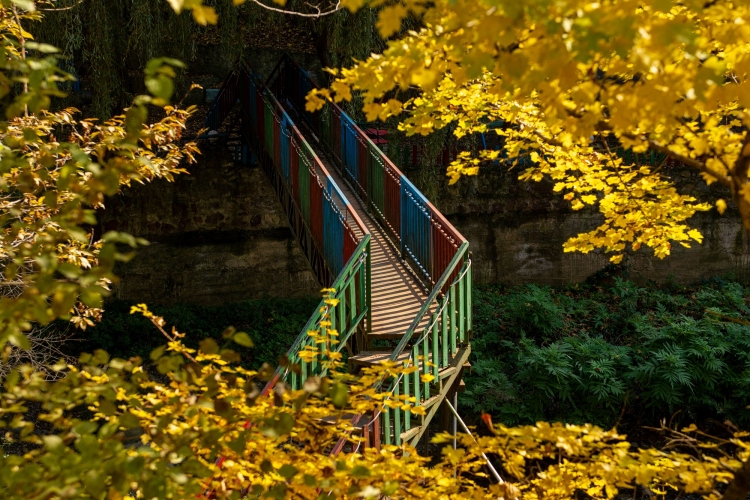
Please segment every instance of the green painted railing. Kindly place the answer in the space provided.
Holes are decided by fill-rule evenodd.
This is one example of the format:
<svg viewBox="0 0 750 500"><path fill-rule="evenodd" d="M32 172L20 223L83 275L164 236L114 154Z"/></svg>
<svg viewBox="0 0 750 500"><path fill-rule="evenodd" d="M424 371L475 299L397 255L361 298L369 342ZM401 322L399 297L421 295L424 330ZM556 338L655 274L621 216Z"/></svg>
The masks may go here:
<svg viewBox="0 0 750 500"><path fill-rule="evenodd" d="M468 342L471 329L471 266L467 241L337 105L328 102L322 111L311 113L304 111L304 95L316 85L304 70L288 57L280 62L269 79L269 85L281 100L290 104L314 132L318 141L342 176L397 247L430 293L426 300L390 357L391 361L400 361L406 366L419 366L419 371L381 382L380 387L395 397L403 395L413 398L413 406L426 406L427 415L422 424L429 422L462 366L468 355ZM419 435L424 428L416 425L415 416L407 409L385 409L369 418L360 414L354 417L360 424L365 418L364 435L377 433L377 442L400 445L404 439ZM345 442L343 437L333 451L340 452ZM434 380L423 381L423 375Z"/></svg>
<svg viewBox="0 0 750 500"><path fill-rule="evenodd" d="M329 298L338 300L338 306L329 314L329 307L324 298L287 353L290 364L278 367L273 377L263 391L267 393L280 378L286 379L297 390L308 377L325 375L325 366L317 358L308 363L299 353L316 346L315 339L307 333L315 329L322 338L336 341L331 343L333 352L339 352L356 333L362 334L369 328L371 295L370 262L370 247L371 235L314 151L275 97L252 71L243 71L240 81L241 89L240 98L243 102L243 124L259 162L273 184L287 214L293 232L306 252L319 279L324 275L323 268L329 272L341 269L329 285L334 291ZM299 364L300 371L289 371L289 366ZM324 316L328 316L329 326L320 323ZM341 261L343 254L349 259Z"/></svg>
<svg viewBox="0 0 750 500"><path fill-rule="evenodd" d="M403 395L414 398L413 406L428 406L425 421L429 421L438 408L438 398L445 394L446 386L462 368L463 361L468 357L469 334L472 328L472 313L471 290L472 284L471 261L468 255L468 242L464 241L450 265L438 282L391 356L390 361L402 360L404 367L418 366L420 370L389 380L388 391L395 396ZM408 436L413 424L411 412L400 408L390 409L384 408L382 418L383 439L386 444L402 445L402 434ZM448 286L445 293L440 293L457 267L460 272ZM419 327L425 316L430 317L425 327ZM408 358L403 359L403 352L409 352Z"/></svg>

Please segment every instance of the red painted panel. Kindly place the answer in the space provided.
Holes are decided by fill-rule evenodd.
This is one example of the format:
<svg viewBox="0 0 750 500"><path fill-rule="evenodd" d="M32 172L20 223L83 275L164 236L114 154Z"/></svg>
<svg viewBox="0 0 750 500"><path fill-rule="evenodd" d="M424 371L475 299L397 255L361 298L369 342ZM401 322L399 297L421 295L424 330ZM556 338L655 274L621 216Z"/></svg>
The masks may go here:
<svg viewBox="0 0 750 500"><path fill-rule="evenodd" d="M290 142L290 173L293 199L298 207L301 207L299 183L299 160L298 151L296 147L296 142L293 137Z"/></svg>
<svg viewBox="0 0 750 500"><path fill-rule="evenodd" d="M265 144L265 120L264 116L265 112L265 105L262 94L260 90L260 86L258 86L258 90L256 92L256 101L257 119L255 124L257 133L260 140L260 144Z"/></svg>
<svg viewBox="0 0 750 500"><path fill-rule="evenodd" d="M395 172L388 169L385 173L384 178L384 191L385 216L387 221L391 226L400 239L401 201L400 184L398 179L394 177Z"/></svg>
<svg viewBox="0 0 750 500"><path fill-rule="evenodd" d="M248 114L250 113L250 100L249 102L250 92L249 77L247 73L243 71L240 78L241 106L242 104L243 113Z"/></svg>
<svg viewBox="0 0 750 500"><path fill-rule="evenodd" d="M445 271L456 253L460 244L461 239L452 227L447 222L442 215L436 210L432 204L428 204L429 209L432 213L431 221L432 227L432 265L431 274L433 282L437 281ZM443 288L443 292L447 291L453 281L457 276L460 271L460 264L453 272Z"/></svg>
<svg viewBox="0 0 750 500"><path fill-rule="evenodd" d="M312 236L319 250L322 251L323 247L323 187L318 183L318 179L316 177L312 177L310 181L310 221Z"/></svg>
<svg viewBox="0 0 750 500"><path fill-rule="evenodd" d="M279 121L274 117L273 127L274 135L274 162L277 168L281 172L281 145L280 138L281 134Z"/></svg>

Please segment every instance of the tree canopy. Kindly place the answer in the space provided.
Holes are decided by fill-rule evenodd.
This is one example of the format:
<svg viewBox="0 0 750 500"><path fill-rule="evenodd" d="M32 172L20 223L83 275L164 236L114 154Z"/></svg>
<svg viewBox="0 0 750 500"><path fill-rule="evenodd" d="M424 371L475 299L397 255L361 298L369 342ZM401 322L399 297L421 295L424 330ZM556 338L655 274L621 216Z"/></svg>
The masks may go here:
<svg viewBox="0 0 750 500"><path fill-rule="evenodd" d="M390 37L386 50L348 68L331 70L336 78L329 88L308 95L308 109L318 109L328 97L343 102L360 92L368 119L400 117L399 128L409 134L427 134L449 126L456 136L487 131L491 122L504 124L494 130L501 135L510 166L525 157L531 161L519 174L525 180L551 179L575 210L596 205L605 218L601 226L571 238L564 246L565 251L588 252L599 248L611 254L612 263L621 261L624 251L651 247L659 258L669 255L674 241L686 247L703 236L685 221L697 212L709 210L712 206L677 190L663 165L668 157L700 171L706 182L727 185L745 224L750 229L750 138L748 134L750 95L748 91L750 7L743 2L686 0L679 2L659 0L634 1L536 0L521 2L486 0L404 0L399 2L344 0L341 5L353 10L366 6L380 8L378 26L382 37ZM475 175L483 162L499 160L501 151L464 152L447 170L453 183L463 175ZM398 36L404 17L419 18L422 27ZM633 149L635 161L626 161L616 149ZM715 205L722 214L728 203L720 198ZM645 161L646 153L655 152L657 161Z"/></svg>
<svg viewBox="0 0 750 500"><path fill-rule="evenodd" d="M251 345L247 333L225 330L225 346L207 338L196 351L182 344L183 335L140 304L131 312L146 316L168 343L151 354L151 366L138 359L112 359L103 351L82 355L76 363L59 362L44 368L22 365L4 377L0 397L0 426L6 430L0 462L0 481L6 498L185 498L196 495L238 499L246 495L256 498L577 498L579 493L611 499L620 488L646 487L660 495L671 489L718 498L717 486L730 483L723 498L741 500L750 488L743 480L750 472L748 433L736 432L728 439L712 439L693 427L670 431L676 451L640 450L615 432L587 425L546 424L512 428L486 421L487 437L458 436L458 447L444 446L441 457L431 465L412 448L391 446L364 451L347 416L396 406L416 412L409 397L379 390L382 378L416 371L417 367L390 363L366 370L358 378L345 374L324 341L305 355L327 362L328 376L308 379L300 391L292 391L280 380L262 394L258 384L271 379L270 366L256 372L242 368L230 344ZM181 174L197 152L195 144L179 140L192 110L171 105L175 59L153 59L145 66L145 84L150 94L137 97L123 113L103 122L79 118L77 110L50 111L51 98L62 95L58 84L72 77L58 67L55 47L33 39L23 24L40 18L32 0L0 0L0 96L5 117L0 123L0 263L6 291L0 299L0 347L27 347L24 331L60 318L88 326L107 293L115 261L128 258L116 244L135 245L144 243L127 234L108 233L98 242L90 229L96 220L94 210L123 185ZM597 136L599 120L610 125L617 140L618 121L596 106L573 108L569 124L564 117L569 98L556 107L543 91L518 92L520 106L479 108L461 131L482 130L481 118L515 117L516 128L507 129L509 144L537 155L541 175L563 151L596 159L602 152L581 139L584 129ZM469 64L449 63L448 53L463 54L446 40L438 52L446 53L440 74L429 76L434 60L420 62L426 71L413 73L427 96L452 82L479 97L482 80L500 88L507 82L480 67L474 75ZM403 127L418 126L416 117L442 113L442 107L428 113L426 98L382 103L366 96L367 110L386 116L411 105L415 119ZM390 4L382 9L380 27L388 36L410 10L429 19L427 4ZM197 22L214 22L213 11L200 2L169 2L175 7L192 7ZM370 61L356 67L333 87L342 98L364 71ZM501 463L503 480L488 484L487 453ZM694 150L681 125L673 125L673 136L684 138L686 159ZM329 449L344 436L352 447L335 456ZM465 118L473 112L457 101L446 106ZM635 149L658 139L649 135L630 140ZM745 157L731 148L721 157L736 163ZM704 125L685 121L695 137L702 137ZM735 125L710 122L728 138ZM147 119L151 105L161 107L162 119ZM414 32L416 50L427 54L425 42ZM433 442L443 446L453 438L442 433ZM518 3L514 19L522 18L527 7ZM691 207L691 201L678 197L675 206ZM729 117L745 115L717 105ZM447 9L450 4L437 2L430 9ZM453 26L457 37L472 31ZM600 118L587 126L586 115ZM436 40L446 33L434 27ZM675 221L667 214L661 226ZM373 66L373 75L388 75ZM634 176L657 175L638 170Z"/></svg>

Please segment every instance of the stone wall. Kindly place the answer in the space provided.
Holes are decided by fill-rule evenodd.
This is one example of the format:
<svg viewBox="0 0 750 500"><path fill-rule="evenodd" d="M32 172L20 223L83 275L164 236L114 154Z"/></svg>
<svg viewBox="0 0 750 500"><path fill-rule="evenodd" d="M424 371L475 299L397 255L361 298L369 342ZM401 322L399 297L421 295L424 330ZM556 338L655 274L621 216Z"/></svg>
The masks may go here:
<svg viewBox="0 0 750 500"><path fill-rule="evenodd" d="M282 208L269 182L259 168L235 166L225 148L204 145L198 164L190 168L190 174L177 176L175 182L157 181L144 185L136 184L106 202L106 208L99 215L102 230L125 231L148 240L152 243L138 250L134 259L117 269L122 281L115 287L115 298L158 304L187 303L217 304L265 296L299 297L317 295L319 288L304 255L292 237Z"/></svg>
<svg viewBox="0 0 750 500"><path fill-rule="evenodd" d="M305 257L290 234L282 208L261 169L234 165L225 148L202 144L203 154L187 176L181 176L173 183L158 181L148 185L135 185L107 202L107 207L100 215L102 228L126 231L151 241L152 245L139 250L135 258L117 270L122 278L114 293L120 299L153 303L193 303L216 304L268 295L290 297L317 295L319 289ZM597 227L601 217L594 211L572 212L561 196L552 193L550 183L521 183L516 174L500 167L484 168L477 177L464 179L449 187L441 170L405 172L412 180L432 183L425 191L437 194L432 201L470 241L476 283L531 283L558 284L582 281L608 264L608 257L598 251L589 254L563 253L562 244L571 236ZM672 256L660 261L646 248L625 258L629 276L639 281L672 279L685 283L728 273L742 280L750 280L750 249L736 213L730 209L723 217L714 212L697 215L692 222L706 236L703 244L687 249L675 244ZM218 86L229 68L218 47L201 47L202 55L190 70L202 76L204 86ZM677 179L681 190L711 201L729 195L713 185L709 188L693 170L672 168L665 172ZM264 49L249 49L245 55L260 74L267 76L282 53ZM320 75L319 66L313 54L294 55L312 74Z"/></svg>
<svg viewBox="0 0 750 500"><path fill-rule="evenodd" d="M480 171L477 177L461 179L454 187L442 182L438 189L437 206L469 241L475 265L474 275L477 283L532 283L555 284L580 282L607 265L609 257L600 252L582 253L564 253L561 246L570 237L596 228L602 220L598 212L587 210L573 212L559 194L552 193L551 183L525 183L517 180L517 173L500 167L491 167ZM691 249L675 243L670 257L661 260L654 257L651 250L645 248L627 255L624 261L630 277L639 281L673 279L678 282L689 283L720 275L731 275L746 282L750 277L750 249L737 212L731 208L722 216L714 210L697 214L688 222L700 230L705 238L702 244L693 244ZM683 168L669 168L664 172L676 180L680 191L711 202L721 197L728 198L730 194L717 185L707 186L695 170Z"/></svg>

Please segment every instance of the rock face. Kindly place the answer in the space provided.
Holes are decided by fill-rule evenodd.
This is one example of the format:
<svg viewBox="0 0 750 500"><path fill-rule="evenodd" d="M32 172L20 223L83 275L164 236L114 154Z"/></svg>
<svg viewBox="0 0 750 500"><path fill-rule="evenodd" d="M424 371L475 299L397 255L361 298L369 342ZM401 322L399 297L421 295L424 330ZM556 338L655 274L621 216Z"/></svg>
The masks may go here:
<svg viewBox="0 0 750 500"><path fill-rule="evenodd" d="M118 298L155 304L192 303L217 304L267 295L289 297L317 295L320 289L301 250L292 237L281 206L261 169L234 165L225 147L203 143L198 165L191 167L189 176L179 176L174 184L160 181L147 185L135 185L109 201L99 216L102 230L121 230L149 240L152 244L139 250L136 257L118 270L121 280L114 290ZM455 186L447 186L442 169L433 169L434 174L405 171L411 179L428 179L432 201L470 241L476 283L527 283L558 284L582 281L608 264L608 257L601 253L563 253L562 244L573 235L596 228L601 218L595 211L572 212L560 195L553 194L549 183L519 183L516 172L509 172L503 167L487 167L477 177L463 179ZM737 214L730 210L722 217L714 211L696 216L690 223L702 231L705 241L688 249L675 244L672 256L660 261L646 248L625 258L630 277L639 281L672 279L686 284L704 278L730 274L743 281L750 279L750 248ZM678 182L679 190L709 201L729 195L716 187L709 188L692 169L669 168L664 171ZM207 47L191 71L204 75L202 85L216 85L231 67L216 47ZM280 58L280 51L257 49L246 51L246 57L261 75L267 76ZM293 55L314 75L320 75L319 64L311 54Z"/></svg>
<svg viewBox="0 0 750 500"><path fill-rule="evenodd" d="M301 297L318 294L319 288L304 255L292 237L282 208L269 182L260 168L235 166L227 151L220 147L202 146L203 153L198 164L190 168L190 174L178 176L174 182L158 181L145 185L137 184L107 202L106 207L99 215L102 230L125 231L148 240L152 243L138 250L136 256L117 270L121 280L115 288L115 296L120 299L158 304L189 303L216 304L265 296Z"/></svg>
<svg viewBox="0 0 750 500"><path fill-rule="evenodd" d="M603 220L597 212L584 210L574 213L560 195L553 193L549 183L524 183L517 180L517 173L498 167L491 167L479 172L478 177L461 179L455 186L441 185L438 189L437 206L469 241L474 261L474 275L476 283L527 283L558 284L582 281L608 264L608 256L598 251L587 254L563 252L562 245L570 237L596 228ZM653 256L653 252L645 248L626 256L624 261L630 277L638 281L672 279L677 282L688 283L721 275L731 275L743 281L750 279L750 250L737 213L729 210L722 216L713 210L695 215L688 223L700 230L705 238L702 244L692 244L692 248L684 248L678 243L674 244L671 256L661 260ZM675 167L664 171L676 181L679 191L710 202L722 197L729 198L729 193L716 186L708 187L695 170Z"/></svg>

